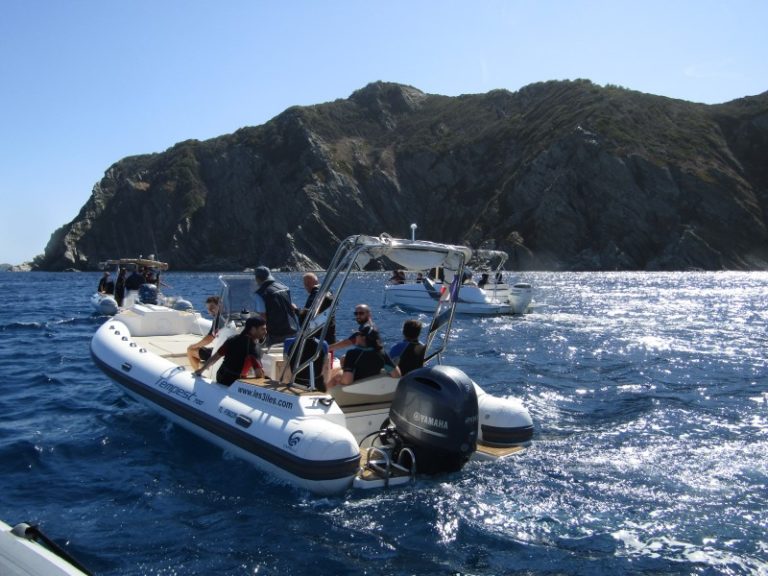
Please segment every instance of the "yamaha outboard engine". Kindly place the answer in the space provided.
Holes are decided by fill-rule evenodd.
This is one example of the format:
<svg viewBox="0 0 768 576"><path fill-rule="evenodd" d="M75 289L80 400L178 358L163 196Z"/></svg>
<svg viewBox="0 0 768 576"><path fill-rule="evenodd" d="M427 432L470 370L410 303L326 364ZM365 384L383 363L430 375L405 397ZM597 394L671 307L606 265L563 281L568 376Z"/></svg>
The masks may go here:
<svg viewBox="0 0 768 576"><path fill-rule="evenodd" d="M418 472L431 474L458 470L464 465L476 448L478 423L478 403L474 384L466 374L457 368L442 366L435 366L412 371L402 378L398 384L390 410L390 419L402 440L415 453Z"/></svg>

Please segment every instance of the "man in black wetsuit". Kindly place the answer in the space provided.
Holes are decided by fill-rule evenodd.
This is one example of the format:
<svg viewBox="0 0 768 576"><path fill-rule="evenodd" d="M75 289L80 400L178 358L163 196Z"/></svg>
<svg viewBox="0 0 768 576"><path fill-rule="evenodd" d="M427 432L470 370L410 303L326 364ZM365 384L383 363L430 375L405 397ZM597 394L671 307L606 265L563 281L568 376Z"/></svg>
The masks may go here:
<svg viewBox="0 0 768 576"><path fill-rule="evenodd" d="M270 346L277 343L283 343L285 339L296 335L299 328L299 322L292 303L288 287L276 281L267 267L261 265L255 269L255 277L258 287L254 296L254 311L267 322L267 329L268 333L266 345Z"/></svg>
<svg viewBox="0 0 768 576"><path fill-rule="evenodd" d="M204 362L203 366L193 372L194 376L199 376L211 365L223 356L224 359L216 375L216 382L228 386L242 377L246 377L248 370L252 367L257 378L264 376L261 363L262 351L259 342L267 336L265 321L261 318L254 317L247 319L242 332L226 340L215 353Z"/></svg>

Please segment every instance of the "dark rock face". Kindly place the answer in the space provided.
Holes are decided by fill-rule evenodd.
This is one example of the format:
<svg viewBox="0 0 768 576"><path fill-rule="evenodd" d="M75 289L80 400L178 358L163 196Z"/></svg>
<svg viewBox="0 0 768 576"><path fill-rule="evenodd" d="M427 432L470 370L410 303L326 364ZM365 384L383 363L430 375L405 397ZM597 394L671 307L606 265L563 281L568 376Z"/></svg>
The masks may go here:
<svg viewBox="0 0 768 576"><path fill-rule="evenodd" d="M537 83L514 93L503 91L456 97L427 95L412 87L378 82L353 93L349 99L315 106L291 108L264 125L206 141L185 141L160 154L124 158L109 168L78 216L53 234L44 253L33 262L38 270L91 269L106 258L154 254L177 270L235 270L262 264L275 268L316 269L328 264L340 239L357 233L410 237L410 223L418 223L418 238L477 246L488 239L511 254L511 264L518 269L613 270L767 269L768 261L768 93L711 107L579 81Z"/></svg>

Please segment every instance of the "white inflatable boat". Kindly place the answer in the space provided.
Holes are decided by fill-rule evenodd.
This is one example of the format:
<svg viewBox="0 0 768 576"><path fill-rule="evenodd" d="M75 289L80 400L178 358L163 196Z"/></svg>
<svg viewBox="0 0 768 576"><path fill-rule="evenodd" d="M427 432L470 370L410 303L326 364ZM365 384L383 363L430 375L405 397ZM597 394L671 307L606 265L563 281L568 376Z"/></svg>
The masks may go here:
<svg viewBox="0 0 768 576"><path fill-rule="evenodd" d="M141 302L160 305L185 310L192 309L192 304L186 300L177 296L167 296L160 291L159 287L165 285L160 279L160 273L168 270L169 266L166 262L155 261L152 257L148 258L138 257L140 258L125 258L105 261L99 263L99 268L103 270L114 269L114 274L117 279L121 268L127 271L146 269L151 270L154 278L154 283L145 283L133 290L125 289L122 304L124 308L129 308L136 302ZM115 315L120 307L113 294L97 291L91 295L90 303L95 312L100 315ZM115 281L110 281L113 291L115 288Z"/></svg>
<svg viewBox="0 0 768 576"><path fill-rule="evenodd" d="M425 366L397 379L382 374L325 392L317 388L321 376L315 370L322 348L310 344L325 336L327 319L334 313L339 298L321 314L322 298L310 310L289 356L272 349L262 359L267 378L242 378L228 387L204 377L195 377L187 362L186 347L206 334L210 323L197 313L141 303L119 312L98 329L91 342L91 354L96 364L128 394L198 435L286 481L319 494L337 494L353 486L367 488L407 483L415 474L458 470L469 458L495 459L516 453L529 444L534 428L529 414L518 398L497 398L487 394L462 371L439 364L454 316L456 301L450 297L438 300L426 344ZM341 293L350 273L365 266L370 260L384 256L396 262L446 267L460 274L469 251L462 247L384 237L353 236L343 241L326 273L320 293ZM227 337L236 334L249 311L254 291L253 276L222 275L221 308L228 324L213 341L214 352Z"/></svg>
<svg viewBox="0 0 768 576"><path fill-rule="evenodd" d="M18 524L12 527L0 521L0 575L5 576L86 576L91 574L62 548L43 534L38 527L23 523Z"/></svg>

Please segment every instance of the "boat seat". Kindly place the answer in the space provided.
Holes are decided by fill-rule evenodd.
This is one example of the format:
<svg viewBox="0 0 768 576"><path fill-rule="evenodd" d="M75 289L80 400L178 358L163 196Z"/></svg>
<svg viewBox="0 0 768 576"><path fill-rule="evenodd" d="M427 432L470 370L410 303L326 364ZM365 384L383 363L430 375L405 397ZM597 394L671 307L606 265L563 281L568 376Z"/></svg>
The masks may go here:
<svg viewBox="0 0 768 576"><path fill-rule="evenodd" d="M372 405L392 403L399 379L391 377L385 374L381 374L358 380L347 386L336 386L330 389L330 393L342 409L367 409Z"/></svg>

